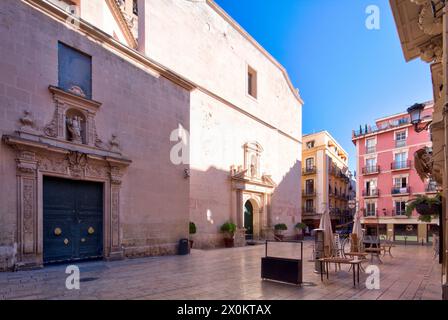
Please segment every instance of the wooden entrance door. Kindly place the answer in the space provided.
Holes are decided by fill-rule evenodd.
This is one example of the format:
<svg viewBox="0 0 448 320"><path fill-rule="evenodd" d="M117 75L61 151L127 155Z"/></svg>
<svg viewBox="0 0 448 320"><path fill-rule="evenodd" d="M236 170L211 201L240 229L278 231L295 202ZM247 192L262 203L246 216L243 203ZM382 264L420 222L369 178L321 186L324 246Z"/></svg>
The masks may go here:
<svg viewBox="0 0 448 320"><path fill-rule="evenodd" d="M90 259L99 258L103 256L103 185L99 183L80 181L75 181L49 177L44 177L43 200L43 224L44 232L43 241L44 263L63 262Z"/></svg>

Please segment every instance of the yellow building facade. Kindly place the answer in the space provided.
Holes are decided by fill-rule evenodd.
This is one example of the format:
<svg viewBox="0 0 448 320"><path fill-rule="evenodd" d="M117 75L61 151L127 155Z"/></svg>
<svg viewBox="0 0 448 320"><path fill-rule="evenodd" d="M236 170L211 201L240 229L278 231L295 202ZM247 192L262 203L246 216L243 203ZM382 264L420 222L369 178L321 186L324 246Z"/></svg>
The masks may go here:
<svg viewBox="0 0 448 320"><path fill-rule="evenodd" d="M351 174L348 168L348 154L331 135L327 130L320 132L303 136L302 167L302 220L308 226L309 230L319 227L320 218L324 212L329 211L331 216L333 227L350 222L352 218L348 207L348 203L352 189L351 182Z"/></svg>

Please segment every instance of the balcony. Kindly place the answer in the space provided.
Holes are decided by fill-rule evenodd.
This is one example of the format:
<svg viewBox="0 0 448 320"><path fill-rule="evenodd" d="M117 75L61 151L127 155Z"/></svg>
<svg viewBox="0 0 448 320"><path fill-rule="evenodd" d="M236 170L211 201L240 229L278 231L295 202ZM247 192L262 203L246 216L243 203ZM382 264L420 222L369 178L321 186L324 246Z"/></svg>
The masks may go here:
<svg viewBox="0 0 448 320"><path fill-rule="evenodd" d="M359 130L353 130L352 134L352 138L355 139L360 137L366 135L377 133L394 128L396 128L404 126L409 124L410 123L410 119L411 118L407 117L395 121L390 123L383 123L380 127L376 126L367 126L363 128L362 125Z"/></svg>
<svg viewBox="0 0 448 320"><path fill-rule="evenodd" d="M302 208L302 211L303 215L316 215L316 210L315 208L305 207L306 208Z"/></svg>
<svg viewBox="0 0 448 320"><path fill-rule="evenodd" d="M407 195L411 194L411 188L409 187L393 187L391 190L392 197L393 196L398 196Z"/></svg>
<svg viewBox="0 0 448 320"><path fill-rule="evenodd" d="M411 161L409 160L407 161L395 161L391 163L391 170L395 171L402 170L409 170L411 167Z"/></svg>
<svg viewBox="0 0 448 320"><path fill-rule="evenodd" d="M362 192L362 196L365 198L375 198L379 197L380 193L380 190L378 189L373 189L369 190L365 190Z"/></svg>
<svg viewBox="0 0 448 320"><path fill-rule="evenodd" d="M378 215L378 210L376 209L374 210L368 210L370 211L365 210L364 213L364 217L369 218L376 218Z"/></svg>
<svg viewBox="0 0 448 320"><path fill-rule="evenodd" d="M308 189L310 190L303 190L302 196L305 197L315 197L316 195L316 190Z"/></svg>
<svg viewBox="0 0 448 320"><path fill-rule="evenodd" d="M309 175L316 174L317 171L316 166L312 166L304 168L302 170L302 175Z"/></svg>
<svg viewBox="0 0 448 320"><path fill-rule="evenodd" d="M398 210L393 209L392 212L392 216L397 217L407 217L406 211L404 210L396 211Z"/></svg>
<svg viewBox="0 0 448 320"><path fill-rule="evenodd" d="M379 174L380 172L380 166L374 165L376 166L369 166L362 168L362 174L364 175L368 175Z"/></svg>

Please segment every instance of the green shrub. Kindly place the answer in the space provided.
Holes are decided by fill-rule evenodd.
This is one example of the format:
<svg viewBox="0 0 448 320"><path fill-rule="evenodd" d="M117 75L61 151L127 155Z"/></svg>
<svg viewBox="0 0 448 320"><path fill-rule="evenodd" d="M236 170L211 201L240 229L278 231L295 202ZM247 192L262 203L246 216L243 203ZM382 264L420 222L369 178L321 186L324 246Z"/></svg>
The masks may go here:
<svg viewBox="0 0 448 320"><path fill-rule="evenodd" d="M275 225L275 227L274 227L276 231L284 231L288 230L288 228L286 224L282 223L280 224Z"/></svg>
<svg viewBox="0 0 448 320"><path fill-rule="evenodd" d="M225 222L221 227L221 232L225 233L234 234L236 231L237 227L234 223L230 222Z"/></svg>
<svg viewBox="0 0 448 320"><path fill-rule="evenodd" d="M195 223L191 222L190 221L189 227L189 231L190 235L193 235L197 233L197 229Z"/></svg>
<svg viewBox="0 0 448 320"><path fill-rule="evenodd" d="M306 224L302 222L303 223L297 223L295 226L295 228L299 230L303 230L306 229L307 225Z"/></svg>

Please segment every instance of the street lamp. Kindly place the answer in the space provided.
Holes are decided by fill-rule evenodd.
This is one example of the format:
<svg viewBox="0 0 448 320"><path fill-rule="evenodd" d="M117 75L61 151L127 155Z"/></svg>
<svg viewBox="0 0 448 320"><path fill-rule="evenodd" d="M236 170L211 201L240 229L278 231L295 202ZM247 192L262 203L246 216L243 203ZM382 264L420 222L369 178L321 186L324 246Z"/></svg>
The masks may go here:
<svg viewBox="0 0 448 320"><path fill-rule="evenodd" d="M424 124L423 127L421 126L422 122L422 118L421 117L423 109L424 111L425 105L420 103L416 103L407 110L409 114L411 119L411 123L414 127L414 130L418 133L428 130L432 122L433 121L430 121Z"/></svg>

